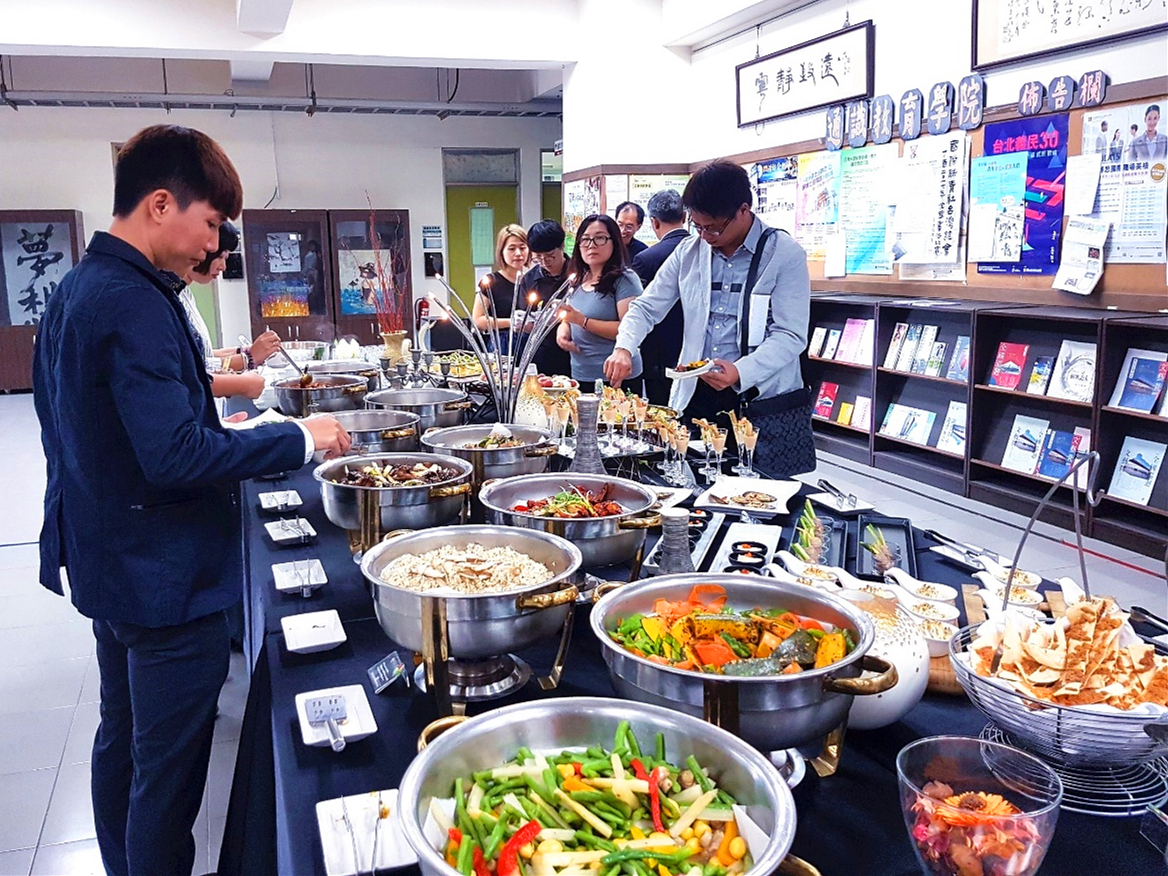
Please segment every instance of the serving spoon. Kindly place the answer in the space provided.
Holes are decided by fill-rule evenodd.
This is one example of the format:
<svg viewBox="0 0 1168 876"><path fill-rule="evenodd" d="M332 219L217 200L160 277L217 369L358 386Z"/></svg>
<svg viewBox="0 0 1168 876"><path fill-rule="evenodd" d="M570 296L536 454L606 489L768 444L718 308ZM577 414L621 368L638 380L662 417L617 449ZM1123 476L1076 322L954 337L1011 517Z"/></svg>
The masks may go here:
<svg viewBox="0 0 1168 876"><path fill-rule="evenodd" d="M282 345L278 348L286 360L300 375L299 380L300 386L304 388L308 387L313 381L312 375L305 371L287 352Z"/></svg>

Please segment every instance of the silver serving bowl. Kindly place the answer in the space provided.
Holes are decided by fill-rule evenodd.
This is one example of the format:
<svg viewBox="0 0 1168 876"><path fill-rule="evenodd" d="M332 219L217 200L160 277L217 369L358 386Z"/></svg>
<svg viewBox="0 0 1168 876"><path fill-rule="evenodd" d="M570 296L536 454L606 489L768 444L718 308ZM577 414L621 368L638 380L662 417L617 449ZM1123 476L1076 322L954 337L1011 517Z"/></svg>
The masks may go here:
<svg viewBox="0 0 1168 876"><path fill-rule="evenodd" d="M494 425L472 425L438 429L427 432L421 438L422 445L430 451L455 456L471 462L474 467L473 485L476 490L487 480L545 472L553 455L558 451L558 445L551 441L551 434L548 430L524 425L506 424L513 437L523 442L520 446L503 448L483 448L471 446L489 436Z"/></svg>
<svg viewBox="0 0 1168 876"><path fill-rule="evenodd" d="M353 451L380 453L417 451L419 447L418 416L406 412L387 409L368 409L336 413L335 418L350 436Z"/></svg>
<svg viewBox="0 0 1168 876"><path fill-rule="evenodd" d="M397 536L370 548L362 558L361 571L374 590L375 613L385 633L395 642L417 652L423 652L423 599L428 594L391 586L381 579L382 570L392 561L405 555L419 554L448 545L459 546L475 543L488 547L509 547L547 566L554 576L540 584L499 593L477 595L438 593L445 605L450 659L472 660L495 656L522 649L546 637L558 634L578 594L576 584L580 577L581 553L570 543L553 535L494 526L448 526Z"/></svg>
<svg viewBox="0 0 1168 876"><path fill-rule="evenodd" d="M643 580L611 590L594 607L591 614L591 627L601 644L614 688L623 697L662 706L717 722L765 752L798 746L820 738L843 722L855 696L880 693L897 683L896 671L890 663L866 655L876 636L870 616L848 602L808 586L729 574L681 574ZM858 645L848 656L830 666L789 675L745 678L702 673L656 664L627 650L609 637L621 620L635 613L653 613L656 600L684 601L695 584L718 584L726 590L729 608L781 608L850 630ZM859 678L862 669L873 669L881 674L872 678Z"/></svg>
<svg viewBox="0 0 1168 876"><path fill-rule="evenodd" d="M564 472L522 476L503 479L485 484L478 495L489 522L553 533L569 540L581 550L586 568L614 565L631 560L644 543L647 529L660 525L660 516L656 514L644 515L657 500L654 490L632 480L610 476ZM566 519L547 517L511 510L517 505L527 501L545 498L572 487L596 493L606 484L613 486L608 498L621 504L626 510L624 514L598 518Z"/></svg>
<svg viewBox="0 0 1168 876"><path fill-rule="evenodd" d="M458 517L470 487L471 465L465 461L457 458L424 453L383 453L358 456L348 456L323 463L314 470L314 478L320 483L324 510L329 521L346 530L367 533L369 537L364 539L364 546L368 547L386 533L398 529L420 529L450 522ZM455 470L459 474L449 479L433 485L389 487L365 487L336 482L335 478L341 476L351 468L359 468L371 463L400 465L418 463L432 464L436 463Z"/></svg>
<svg viewBox="0 0 1168 876"><path fill-rule="evenodd" d="M413 413L419 417L419 428L423 433L429 429L457 426L464 422L466 412L472 405L466 393L461 390L442 388L423 388L419 389L391 389L369 394L366 399L366 406L370 408L386 408Z"/></svg>
<svg viewBox="0 0 1168 876"><path fill-rule="evenodd" d="M299 376L274 383L277 405L283 414L294 417L304 417L317 412L329 413L363 409L369 389L364 378L350 374L313 374L312 379L319 386L301 387Z"/></svg>
<svg viewBox="0 0 1168 876"><path fill-rule="evenodd" d="M520 746L546 754L595 746L611 748L617 726L625 719L643 745L660 733L664 736L667 759L678 765L692 754L747 811L751 819L770 837L764 849L752 849L753 865L747 876L769 876L777 872L792 843L796 826L796 810L792 796L779 772L762 755L737 738L715 726L669 709L605 698L553 698L499 708L455 726L426 746L410 765L400 783L398 810L406 840L417 855L421 872L427 876L451 876L458 872L444 863L442 855L427 842L422 829L432 798L452 798L455 779L501 765L514 758Z"/></svg>
<svg viewBox="0 0 1168 876"><path fill-rule="evenodd" d="M351 374L360 376L366 379L369 393L377 391L380 387L380 378L381 374L379 366L360 360L351 359L349 360L332 360L310 363L305 367L308 372L315 375L322 374Z"/></svg>

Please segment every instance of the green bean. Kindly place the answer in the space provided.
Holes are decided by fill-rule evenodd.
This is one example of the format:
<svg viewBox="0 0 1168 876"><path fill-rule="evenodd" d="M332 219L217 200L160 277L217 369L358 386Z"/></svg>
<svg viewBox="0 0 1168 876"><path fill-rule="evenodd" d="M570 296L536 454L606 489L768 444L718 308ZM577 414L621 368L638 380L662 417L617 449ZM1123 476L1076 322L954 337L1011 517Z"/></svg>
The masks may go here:
<svg viewBox="0 0 1168 876"><path fill-rule="evenodd" d="M553 767L549 767L544 772L543 776L545 785L549 798L554 797L554 793L560 786L560 777L558 773Z"/></svg>
<svg viewBox="0 0 1168 876"><path fill-rule="evenodd" d="M577 840L582 843L608 852L616 851L617 847L609 841L597 836L586 830L577 830L574 835Z"/></svg>
<svg viewBox="0 0 1168 876"><path fill-rule="evenodd" d="M695 756L691 754L686 758L686 764L693 774L695 778L699 783L702 789L703 793L710 791L713 787L713 783L706 774L697 761Z"/></svg>
<svg viewBox="0 0 1168 876"><path fill-rule="evenodd" d="M489 860L493 859L502 843L505 832L510 819L505 811L496 823L490 835L484 848L484 857Z"/></svg>
<svg viewBox="0 0 1168 876"><path fill-rule="evenodd" d="M585 753L586 757L592 759L602 759L605 757L605 753L603 749L598 747L589 747Z"/></svg>
<svg viewBox="0 0 1168 876"><path fill-rule="evenodd" d="M634 732L630 725L626 731L625 738L633 757L641 758L641 750Z"/></svg>
<svg viewBox="0 0 1168 876"><path fill-rule="evenodd" d="M688 859L694 853L688 847L677 852L669 854L664 854L646 849L624 849L611 853L601 860L601 866L609 866L614 863L626 861L639 861L654 859L669 866L679 864Z"/></svg>
<svg viewBox="0 0 1168 876"><path fill-rule="evenodd" d="M577 802L586 803L593 803L605 799L605 794L600 791L573 791L569 793L569 797Z"/></svg>
<svg viewBox="0 0 1168 876"><path fill-rule="evenodd" d="M472 773L472 777L475 783L483 785L486 787L492 780L493 770L488 769Z"/></svg>
<svg viewBox="0 0 1168 876"><path fill-rule="evenodd" d="M660 763L666 761L666 751L664 734L658 731L655 738L655 760Z"/></svg>
<svg viewBox="0 0 1168 876"><path fill-rule="evenodd" d="M464 835L458 851L456 868L462 876L472 876L473 850L475 844L470 835Z"/></svg>
<svg viewBox="0 0 1168 876"><path fill-rule="evenodd" d="M613 751L620 751L628 748L627 737L630 724L627 720L621 720L615 732Z"/></svg>
<svg viewBox="0 0 1168 876"><path fill-rule="evenodd" d="M522 765L528 760L536 757L528 747L525 746L518 749L517 758L520 765Z"/></svg>
<svg viewBox="0 0 1168 876"><path fill-rule="evenodd" d="M618 876L622 866L618 863L613 865L610 869L605 872L604 876Z"/></svg>
<svg viewBox="0 0 1168 876"><path fill-rule="evenodd" d="M719 789L715 800L727 806L731 806L736 803L735 799L724 790L723 789Z"/></svg>

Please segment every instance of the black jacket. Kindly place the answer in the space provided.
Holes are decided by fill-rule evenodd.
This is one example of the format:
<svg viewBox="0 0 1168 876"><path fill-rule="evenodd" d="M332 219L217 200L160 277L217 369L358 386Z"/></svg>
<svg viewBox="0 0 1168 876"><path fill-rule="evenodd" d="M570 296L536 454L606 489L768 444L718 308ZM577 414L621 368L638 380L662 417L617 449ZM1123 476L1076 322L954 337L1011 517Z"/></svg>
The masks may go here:
<svg viewBox="0 0 1168 876"><path fill-rule="evenodd" d="M651 331L642 344L641 349L645 378L663 378L665 369L676 366L682 343L683 321L680 300L659 324ZM633 258L632 267L640 278L644 287L648 288L658 271L681 241L689 236L684 227L669 232L655 245L647 248Z"/></svg>

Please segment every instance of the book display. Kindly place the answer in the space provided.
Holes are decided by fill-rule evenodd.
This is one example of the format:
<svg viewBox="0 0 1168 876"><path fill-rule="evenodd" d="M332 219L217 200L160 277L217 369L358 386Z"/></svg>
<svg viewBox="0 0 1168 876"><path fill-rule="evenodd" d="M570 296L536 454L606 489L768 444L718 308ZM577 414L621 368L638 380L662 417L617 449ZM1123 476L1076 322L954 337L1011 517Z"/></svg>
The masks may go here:
<svg viewBox="0 0 1168 876"><path fill-rule="evenodd" d="M947 379L963 382L968 382L969 368L970 336L966 335L959 336L953 348L946 374Z"/></svg>
<svg viewBox="0 0 1168 876"><path fill-rule="evenodd" d="M938 438L937 449L963 456L965 451L967 428L967 403L960 401L951 401Z"/></svg>
<svg viewBox="0 0 1168 876"><path fill-rule="evenodd" d="M1034 361L1026 388L1027 394L1045 395L1050 382L1054 361L1052 357L1037 357Z"/></svg>
<svg viewBox="0 0 1168 876"><path fill-rule="evenodd" d="M1110 401L1109 406L1150 414L1155 408L1162 392L1168 372L1168 354L1157 351L1138 349L1128 349Z"/></svg>
<svg viewBox="0 0 1168 876"><path fill-rule="evenodd" d="M1015 389L1020 383L1029 350L1029 345L1023 344L1002 342L999 346L987 383L991 386L1007 389Z"/></svg>
<svg viewBox="0 0 1168 876"><path fill-rule="evenodd" d="M1096 357L1097 347L1095 343L1064 340L1055 359L1047 395L1051 397L1089 403L1093 399L1096 371Z"/></svg>

